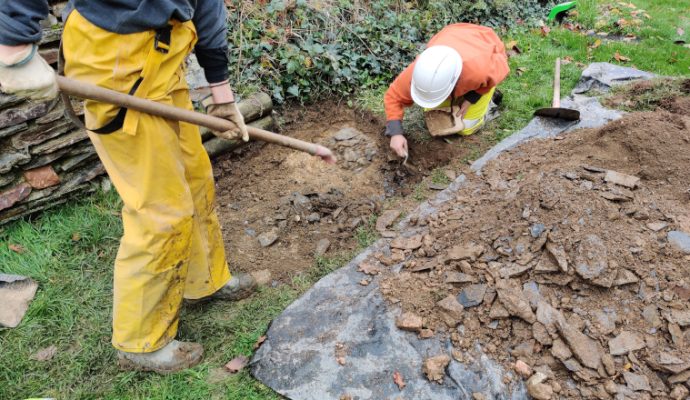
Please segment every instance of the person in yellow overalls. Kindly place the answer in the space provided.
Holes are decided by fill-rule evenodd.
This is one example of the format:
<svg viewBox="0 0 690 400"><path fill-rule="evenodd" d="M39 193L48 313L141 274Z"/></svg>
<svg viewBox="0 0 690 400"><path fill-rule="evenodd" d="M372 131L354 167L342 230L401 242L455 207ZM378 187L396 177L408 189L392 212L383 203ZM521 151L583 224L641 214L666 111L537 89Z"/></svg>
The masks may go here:
<svg viewBox="0 0 690 400"><path fill-rule="evenodd" d="M210 162L197 127L93 101L85 101L85 123L90 138L124 204L122 212L124 231L114 268L113 346L118 350L119 363L123 368L168 373L194 366L202 360L203 348L200 344L175 340L180 310L184 299L199 301L210 299L238 300L249 296L257 285L249 274L230 274L214 203L214 181ZM184 58L194 50L210 84L213 100L207 112L234 122L233 130L213 133L223 138L248 140L248 133L228 82L226 11L222 0L73 0L64 17L63 47L66 76L103 87L183 108L192 109L183 67ZM0 91L40 98L52 98L57 94L54 71L36 52L41 30L38 22L48 14L47 0L26 1L0 1Z"/></svg>

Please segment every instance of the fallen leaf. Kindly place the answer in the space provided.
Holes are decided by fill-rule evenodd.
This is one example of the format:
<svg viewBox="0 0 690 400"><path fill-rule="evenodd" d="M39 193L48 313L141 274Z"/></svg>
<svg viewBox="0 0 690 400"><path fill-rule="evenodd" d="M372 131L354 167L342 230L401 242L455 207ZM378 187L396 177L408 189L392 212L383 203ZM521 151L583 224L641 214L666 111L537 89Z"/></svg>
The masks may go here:
<svg viewBox="0 0 690 400"><path fill-rule="evenodd" d="M684 35L684 31L683 29L679 27L676 31L679 36L680 36Z"/></svg>
<svg viewBox="0 0 690 400"><path fill-rule="evenodd" d="M626 62L630 61L630 58L626 57L622 55L617 51L616 52L614 55L614 57L617 61L622 62Z"/></svg>
<svg viewBox="0 0 690 400"><path fill-rule="evenodd" d="M395 371L393 375L393 378L394 382L399 388L401 391L406 385L406 383L404 381L402 376L399 371Z"/></svg>
<svg viewBox="0 0 690 400"><path fill-rule="evenodd" d="M16 253L21 254L25 252L26 250L24 247L18 244L9 244L8 246L9 250L10 250Z"/></svg>
<svg viewBox="0 0 690 400"><path fill-rule="evenodd" d="M513 51L517 54L521 54L522 53L521 49L517 46L517 41L513 40L514 41L510 41L505 47L506 47L506 50Z"/></svg>
<svg viewBox="0 0 690 400"><path fill-rule="evenodd" d="M54 345L47 347L39 350L34 354L30 356L30 359L33 360L42 362L51 360L55 355L57 352L57 347Z"/></svg>
<svg viewBox="0 0 690 400"><path fill-rule="evenodd" d="M254 351L255 350L259 348L265 341L268 338L264 335L259 337L253 346Z"/></svg>
<svg viewBox="0 0 690 400"><path fill-rule="evenodd" d="M236 373L243 369L247 364L249 360L248 357L244 356L239 356L233 359L224 366L230 373Z"/></svg>
<svg viewBox="0 0 690 400"><path fill-rule="evenodd" d="M365 279L362 280L358 283L363 286L368 286L370 283L371 282Z"/></svg>
<svg viewBox="0 0 690 400"><path fill-rule="evenodd" d="M598 48L602 43L601 39L596 39L595 41L590 47L594 49Z"/></svg>
<svg viewBox="0 0 690 400"><path fill-rule="evenodd" d="M561 59L561 64L570 64L573 60L574 59L570 56L567 56Z"/></svg>
<svg viewBox="0 0 690 400"><path fill-rule="evenodd" d="M562 28L563 27L568 30L575 32L579 32L581 30L581 26L578 24L574 24L570 22L569 22L562 24Z"/></svg>
<svg viewBox="0 0 690 400"><path fill-rule="evenodd" d="M72 241L76 241L75 242L80 240L81 238L81 237L80 233L76 232L75 231L72 235Z"/></svg>
<svg viewBox="0 0 690 400"><path fill-rule="evenodd" d="M541 32L542 36L547 36L549 33L551 29L547 26L545 26L545 25L541 27Z"/></svg>
<svg viewBox="0 0 690 400"><path fill-rule="evenodd" d="M518 67L517 69L516 67L516 72L518 76L520 76L528 69L523 67Z"/></svg>

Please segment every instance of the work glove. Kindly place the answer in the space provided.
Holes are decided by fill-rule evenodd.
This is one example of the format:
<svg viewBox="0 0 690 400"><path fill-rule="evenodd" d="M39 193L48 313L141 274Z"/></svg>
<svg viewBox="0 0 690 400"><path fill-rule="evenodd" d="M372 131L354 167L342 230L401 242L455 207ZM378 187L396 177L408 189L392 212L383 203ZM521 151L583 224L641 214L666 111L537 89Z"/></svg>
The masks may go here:
<svg viewBox="0 0 690 400"><path fill-rule="evenodd" d="M37 45L29 45L24 49L10 56L4 57L0 60L0 91L7 94L15 94L23 97L25 96L35 100L46 100L55 98L58 93L58 89L55 72L42 57L36 54L37 50Z"/></svg>
<svg viewBox="0 0 690 400"><path fill-rule="evenodd" d="M213 103L209 96L208 100L201 103L208 103L206 106L206 112L210 115L228 120L234 125L232 129L225 131L212 131L216 136L224 139L231 140L241 139L245 142L249 141L249 136L247 128L244 122L244 119L235 102L217 104Z"/></svg>

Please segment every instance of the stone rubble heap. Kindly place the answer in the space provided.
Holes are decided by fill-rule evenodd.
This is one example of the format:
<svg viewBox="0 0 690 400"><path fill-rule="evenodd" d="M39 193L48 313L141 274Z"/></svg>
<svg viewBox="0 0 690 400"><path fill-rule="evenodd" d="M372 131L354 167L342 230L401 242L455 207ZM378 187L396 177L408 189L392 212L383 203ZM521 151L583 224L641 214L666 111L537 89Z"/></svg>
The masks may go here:
<svg viewBox="0 0 690 400"><path fill-rule="evenodd" d="M418 229L398 235L390 241L390 250L374 254L359 265L363 284L369 284L372 275L381 275L380 289L389 302L403 308L396 322L398 329L417 333L419 338L446 337L453 350L429 355L420 368L430 381L441 382L448 377L444 371L451 357L464 364L476 362L475 345L506 367L505 383L523 381L534 399L578 398L614 399L687 398L690 385L690 217L687 178L690 156L685 149L690 141L690 121L680 113L658 112L632 114L599 129L585 130L552 140L536 141L505 154L484 168L483 176L471 176L461 195L444 205L438 214L409 221ZM674 103L676 109L687 110L690 98L683 98ZM387 220L379 228L387 230ZM473 398L487 396L478 392Z"/></svg>

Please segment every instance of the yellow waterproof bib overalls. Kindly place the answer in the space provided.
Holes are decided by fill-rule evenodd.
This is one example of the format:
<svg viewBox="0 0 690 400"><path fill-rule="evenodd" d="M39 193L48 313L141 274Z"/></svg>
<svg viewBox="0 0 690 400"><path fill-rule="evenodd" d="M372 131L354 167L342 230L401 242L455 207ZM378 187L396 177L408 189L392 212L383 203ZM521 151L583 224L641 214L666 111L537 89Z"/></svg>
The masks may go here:
<svg viewBox="0 0 690 400"><path fill-rule="evenodd" d="M124 204L122 212L124 231L114 268L113 347L128 352L150 352L161 348L176 337L179 313L183 298L196 299L212 294L230 280L219 223L214 208L214 183L210 161L202 145L198 127L187 123L173 121L129 110L125 111L111 105L86 100L85 105L85 123L91 140ZM107 88L187 109L192 109L184 73L183 61L196 44L196 32L192 22L171 21L169 28L130 34L111 33L94 25L74 10L66 22L63 35L66 76Z"/></svg>

